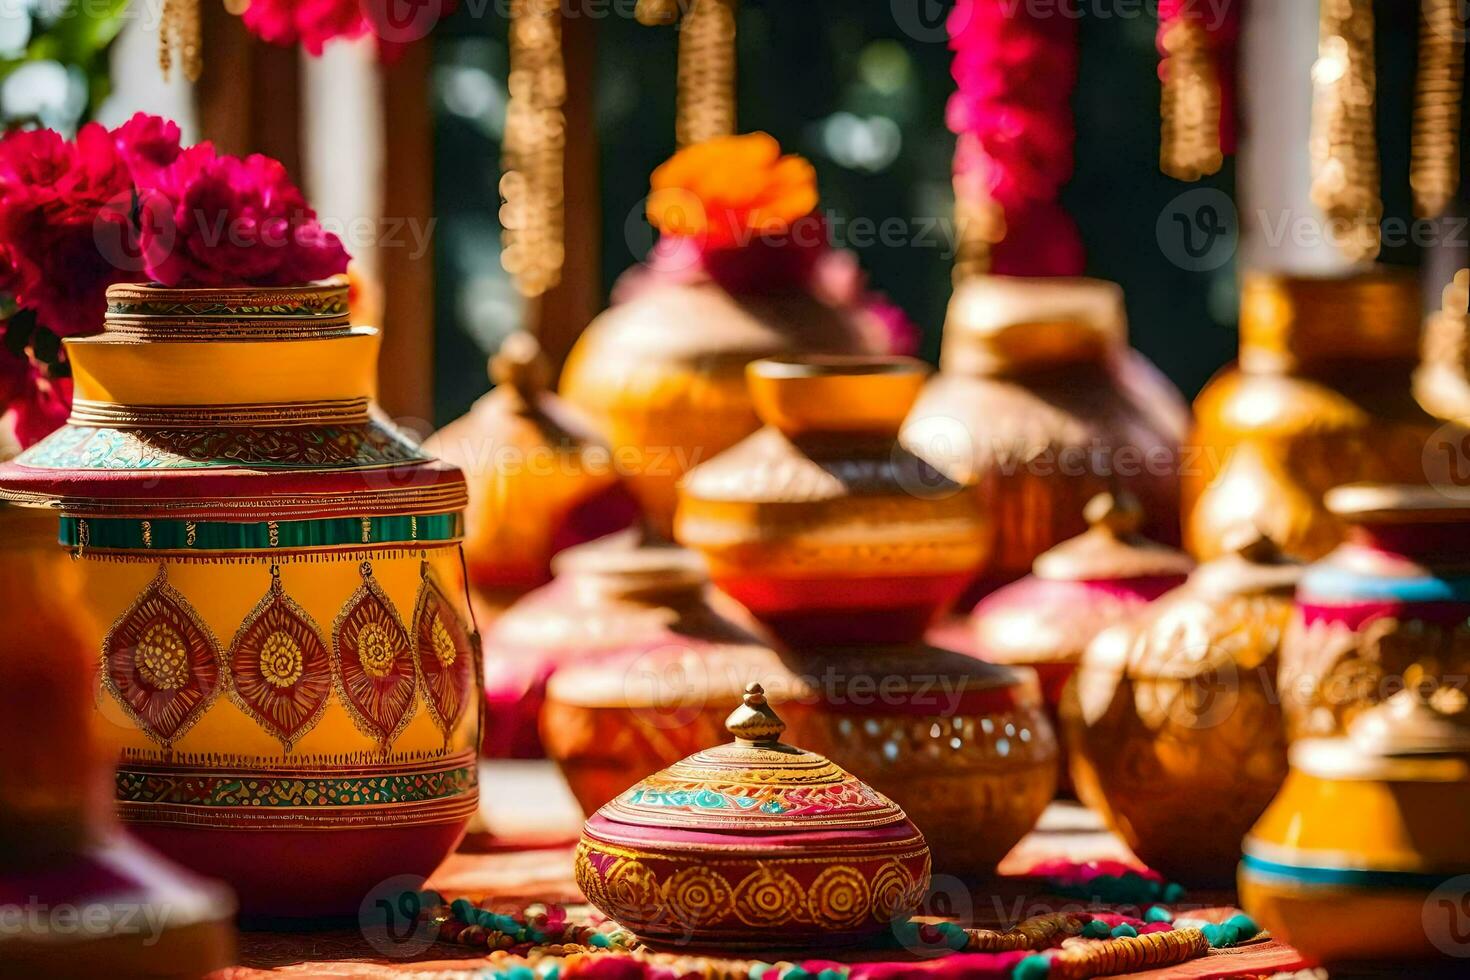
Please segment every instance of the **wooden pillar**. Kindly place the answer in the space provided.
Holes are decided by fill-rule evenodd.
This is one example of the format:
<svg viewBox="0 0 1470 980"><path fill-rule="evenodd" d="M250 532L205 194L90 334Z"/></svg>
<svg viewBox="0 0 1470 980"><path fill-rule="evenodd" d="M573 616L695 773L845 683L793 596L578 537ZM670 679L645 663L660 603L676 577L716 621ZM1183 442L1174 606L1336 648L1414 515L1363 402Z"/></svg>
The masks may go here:
<svg viewBox="0 0 1470 980"><path fill-rule="evenodd" d="M529 303L527 323L558 370L577 337L602 307L600 168L599 146L595 126L597 39L599 19L585 10L577 10L563 20L563 45L567 93L564 108L566 134L564 178L565 214L565 261L560 284Z"/></svg>
<svg viewBox="0 0 1470 980"><path fill-rule="evenodd" d="M382 67L382 103L384 144L382 211L382 231L400 230L379 249L380 276L384 293L383 342L380 364L380 403L390 415L407 420L433 421L434 257L432 246L419 255L411 245L423 236L434 215L433 172L434 131L430 95L433 43L432 37L407 45L397 62ZM417 237L406 230L411 227L419 228Z"/></svg>
<svg viewBox="0 0 1470 980"><path fill-rule="evenodd" d="M201 7L204 58L203 71L195 89L201 138L213 141L219 151L234 155L260 153L279 159L298 183L302 178L302 110L300 54L296 47L269 45L246 31L238 16L228 13L219 2L204 2Z"/></svg>

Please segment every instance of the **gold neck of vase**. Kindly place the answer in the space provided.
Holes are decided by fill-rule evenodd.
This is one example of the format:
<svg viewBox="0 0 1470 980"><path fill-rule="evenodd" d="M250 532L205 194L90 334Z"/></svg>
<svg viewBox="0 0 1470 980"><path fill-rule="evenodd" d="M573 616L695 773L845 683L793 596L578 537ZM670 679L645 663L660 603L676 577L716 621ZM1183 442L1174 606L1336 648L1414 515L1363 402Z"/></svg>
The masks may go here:
<svg viewBox="0 0 1470 980"><path fill-rule="evenodd" d="M1240 365L1245 371L1260 373L1282 373L1336 362L1411 361L1418 357L1422 312L1418 282L1412 272L1383 268L1339 277L1316 277L1256 272L1248 273L1243 280L1240 316Z"/></svg>

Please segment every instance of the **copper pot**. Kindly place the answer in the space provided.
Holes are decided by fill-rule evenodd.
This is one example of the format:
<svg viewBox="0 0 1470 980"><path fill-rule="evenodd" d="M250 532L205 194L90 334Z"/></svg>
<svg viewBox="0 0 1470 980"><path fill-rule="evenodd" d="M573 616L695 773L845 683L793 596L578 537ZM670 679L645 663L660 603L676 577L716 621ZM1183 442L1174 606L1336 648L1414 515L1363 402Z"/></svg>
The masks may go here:
<svg viewBox="0 0 1470 980"><path fill-rule="evenodd" d="M1142 533L1171 545L1178 541L1178 449L1187 414L1179 394L1127 342L1121 290L1112 283L1082 279L1037 279L985 276L962 283L950 301L940 372L930 383L904 426L904 438L963 482L973 482L992 513L998 530L994 554L966 598L971 605L989 591L1027 575L1037 557L1049 548L1086 530L1082 508L1096 493L1124 489L1140 498L1148 518Z"/></svg>
<svg viewBox="0 0 1470 980"><path fill-rule="evenodd" d="M1242 837L1273 797L1286 773L1286 734L1275 686L1281 640L1293 611L1292 595L1301 567L1284 559L1270 541L1254 535L1242 541L1236 551L1198 568L1182 586L1162 596L1133 620L1105 630L1090 645L1061 709L1074 783L1081 799L1100 813L1144 863L1182 882L1218 884L1232 880Z"/></svg>
<svg viewBox="0 0 1470 980"><path fill-rule="evenodd" d="M441 429L426 442L427 450L458 466L466 475L469 502L465 515L464 555L483 621L487 621L521 595L550 581L552 557L564 548L594 540L632 525L637 519L637 505L618 476L611 453L584 418L548 390L551 367L531 334L511 334L490 364L490 375L497 386L465 415Z"/></svg>
<svg viewBox="0 0 1470 980"><path fill-rule="evenodd" d="M1417 278L1411 271L1381 269L1341 277L1311 277L1249 272L1242 285L1239 362L1216 375L1195 401L1197 424L1190 441L1193 464L1183 471L1186 547L1202 560L1221 553L1223 540L1237 528L1260 529L1292 554L1309 559L1321 557L1341 539L1345 526L1323 506L1322 497L1333 486L1353 482L1425 483L1433 451L1430 439L1441 424L1415 402L1410 381L1418 359L1421 307Z"/></svg>
<svg viewBox="0 0 1470 980"><path fill-rule="evenodd" d="M801 352L858 353L867 349L862 330L845 315L805 293L733 294L709 281L692 284L650 286L598 316L580 336L567 361L559 388L566 400L586 412L610 443L620 468L656 531L671 536L678 480L690 468L722 452L760 427L745 384L744 365L757 358Z"/></svg>

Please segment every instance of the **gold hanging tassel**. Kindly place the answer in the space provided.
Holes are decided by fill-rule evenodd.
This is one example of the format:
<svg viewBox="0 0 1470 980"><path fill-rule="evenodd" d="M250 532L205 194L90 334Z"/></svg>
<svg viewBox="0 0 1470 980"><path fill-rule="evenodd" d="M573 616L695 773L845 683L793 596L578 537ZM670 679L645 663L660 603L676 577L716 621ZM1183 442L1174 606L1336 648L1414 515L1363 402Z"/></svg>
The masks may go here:
<svg viewBox="0 0 1470 980"><path fill-rule="evenodd" d="M501 181L502 267L512 276L519 291L526 297L538 297L560 282L565 255L564 230L564 172L566 79L561 46L561 14L558 0L513 0L511 9L509 99L502 158L504 174Z"/></svg>
<svg viewBox="0 0 1470 980"><path fill-rule="evenodd" d="M1416 214L1422 217L1439 217L1448 208L1458 191L1460 166L1460 126L1464 57L1463 23L1458 0L1421 0L1418 71L1413 125L1410 179Z"/></svg>
<svg viewBox="0 0 1470 980"><path fill-rule="evenodd" d="M679 26L676 143L679 148L705 140L734 134L736 130L736 20L737 0L685 0L682 19ZM642 23L649 24L672 23L681 4L679 0L640 0L635 12Z"/></svg>
<svg viewBox="0 0 1470 980"><path fill-rule="evenodd" d="M1312 169L1311 199L1324 213L1343 252L1357 262L1377 257L1381 246L1381 218L1380 171L1375 128L1376 76L1374 62L1374 21L1371 0L1320 0L1319 56L1312 69L1314 96L1310 142Z"/></svg>
<svg viewBox="0 0 1470 980"><path fill-rule="evenodd" d="M991 268L993 247L1006 237L1006 225L1004 212L997 202L981 189L973 175L966 176L957 174L954 182L955 200L955 251L952 282L957 286L970 279L987 275Z"/></svg>
<svg viewBox="0 0 1470 980"><path fill-rule="evenodd" d="M1161 169L1167 175L1183 181L1194 181L1218 171L1224 162L1220 139L1222 98L1210 40L1204 28L1192 17L1180 14L1164 28L1159 42L1163 51L1161 103Z"/></svg>
<svg viewBox="0 0 1470 980"><path fill-rule="evenodd" d="M202 50L199 0L163 0L159 32L159 43L158 54L160 67L165 79L169 78L176 53L185 78L192 82L198 80L202 70Z"/></svg>

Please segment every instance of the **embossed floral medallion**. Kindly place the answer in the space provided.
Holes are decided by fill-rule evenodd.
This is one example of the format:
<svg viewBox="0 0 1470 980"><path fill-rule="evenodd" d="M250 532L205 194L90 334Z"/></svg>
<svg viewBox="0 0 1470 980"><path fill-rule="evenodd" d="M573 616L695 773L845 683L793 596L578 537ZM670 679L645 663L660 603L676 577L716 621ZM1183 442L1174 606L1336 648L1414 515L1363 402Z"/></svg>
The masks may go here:
<svg viewBox="0 0 1470 980"><path fill-rule="evenodd" d="M431 574L428 563L421 565L422 582L416 603L413 624L415 659L426 709L447 738L451 735L470 700L475 681L473 665L475 645L463 623L454 611L452 604Z"/></svg>
<svg viewBox="0 0 1470 980"><path fill-rule="evenodd" d="M141 731L166 748L194 725L224 688L225 678L217 641L186 598L168 584L166 567L161 564L156 576L106 635L102 644L103 684Z"/></svg>
<svg viewBox="0 0 1470 980"><path fill-rule="evenodd" d="M306 732L315 726L325 711L332 688L332 669L327 647L315 620L283 591L279 568L272 565L270 589L239 628L228 653L232 678L231 699L245 712L282 743L285 753Z"/></svg>
<svg viewBox="0 0 1470 980"><path fill-rule="evenodd" d="M362 584L339 615L332 634L337 690L359 730L377 740L385 753L410 719L415 705L416 675L411 640L392 603L374 579L371 565L365 561L361 566Z"/></svg>

